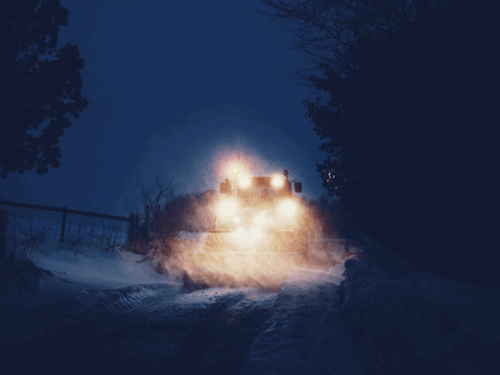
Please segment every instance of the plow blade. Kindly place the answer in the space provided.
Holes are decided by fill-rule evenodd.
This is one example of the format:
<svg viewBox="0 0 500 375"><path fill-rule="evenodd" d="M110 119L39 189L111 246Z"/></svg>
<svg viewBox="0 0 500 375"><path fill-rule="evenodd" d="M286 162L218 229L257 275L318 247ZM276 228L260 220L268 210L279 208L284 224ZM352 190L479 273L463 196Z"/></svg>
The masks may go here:
<svg viewBox="0 0 500 375"><path fill-rule="evenodd" d="M288 274L301 268L307 263L307 248L299 247L300 243L292 233L275 233L260 237L244 237L232 232L212 232L201 234L195 247L185 254L184 261L184 269L188 278L198 284L206 284L212 286L261 286L278 285L285 280Z"/></svg>
<svg viewBox="0 0 500 375"><path fill-rule="evenodd" d="M222 231L218 232L211 232L207 234L202 251L204 253L226 253L230 252L243 253L268 253L291 254L298 253L307 254L308 250L308 243L307 236L293 231L282 231L263 233L251 233L225 232Z"/></svg>
<svg viewBox="0 0 500 375"><path fill-rule="evenodd" d="M185 275L184 280L185 284L196 285L204 287L247 287L274 288L280 286L285 281L288 274L299 270L304 262L303 254L292 254L244 252L213 252L215 253L190 254L184 265L184 269Z"/></svg>

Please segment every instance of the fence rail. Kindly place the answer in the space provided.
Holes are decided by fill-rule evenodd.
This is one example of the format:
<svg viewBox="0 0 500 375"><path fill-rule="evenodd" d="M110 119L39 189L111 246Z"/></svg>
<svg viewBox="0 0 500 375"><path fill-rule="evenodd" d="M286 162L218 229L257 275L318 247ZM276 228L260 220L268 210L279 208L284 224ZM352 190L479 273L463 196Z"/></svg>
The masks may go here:
<svg viewBox="0 0 500 375"><path fill-rule="evenodd" d="M69 209L65 207L59 208L40 205L21 203L9 201L0 200L0 205L12 206L17 207L32 209L42 210L63 213L73 214L77 215L86 216L109 219L113 220L130 222L131 218L127 217L118 216L96 213L85 211L75 210Z"/></svg>
<svg viewBox="0 0 500 375"><path fill-rule="evenodd" d="M15 219L15 226L20 221L31 227L35 221L38 225L49 224L49 229L60 223L59 242L66 242L68 233L72 236L82 236L82 228L87 228L88 234L93 238L97 238L100 232L101 238L106 234L112 233L116 234L125 230L120 223L128 223L129 234L134 232L137 226L138 219L137 215L132 214L128 217L118 216L85 211L70 209L66 207L54 207L0 200L0 257L5 256L6 231L9 220ZM102 223L96 224L95 219L102 219ZM9 228L10 231L17 229ZM4 208L10 208L8 211Z"/></svg>

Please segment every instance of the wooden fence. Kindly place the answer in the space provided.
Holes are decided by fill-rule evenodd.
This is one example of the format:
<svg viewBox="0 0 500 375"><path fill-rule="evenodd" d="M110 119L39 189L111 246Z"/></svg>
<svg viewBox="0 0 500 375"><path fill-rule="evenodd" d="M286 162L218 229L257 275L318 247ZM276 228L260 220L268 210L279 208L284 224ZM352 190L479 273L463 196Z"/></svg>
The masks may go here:
<svg viewBox="0 0 500 375"><path fill-rule="evenodd" d="M67 215L76 215L125 222L129 224L129 234L136 233L138 222L138 215L132 214L128 217L118 216L98 213L69 209L65 207L60 208L33 204L29 204L9 201L0 200L0 205L3 206L15 207L25 209L45 211L60 213L62 214L60 233L60 242L65 242ZM7 213L5 209L0 209L0 258L5 255L5 234L7 223Z"/></svg>

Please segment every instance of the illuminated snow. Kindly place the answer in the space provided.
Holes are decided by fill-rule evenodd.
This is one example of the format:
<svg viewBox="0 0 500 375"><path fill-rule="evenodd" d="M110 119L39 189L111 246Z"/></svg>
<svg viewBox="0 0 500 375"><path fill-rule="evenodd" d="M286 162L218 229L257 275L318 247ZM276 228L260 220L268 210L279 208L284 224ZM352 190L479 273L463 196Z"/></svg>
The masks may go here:
<svg viewBox="0 0 500 375"><path fill-rule="evenodd" d="M444 373L444 368L456 374L485 373L498 368L500 333L498 324L500 291L437 278L417 271L385 249L374 247L365 249L359 261L351 260L325 270L309 267L289 274L279 290L269 291L252 288L211 288L192 291L184 289L181 275L173 271L168 277L156 274L153 263L133 254L88 247L80 248L79 254L54 246L50 251L50 257L41 259L39 265L53 272L55 276L46 276L42 289L43 301L2 297L2 336L5 344L0 349L11 354L6 369L19 371L43 365L55 370L49 345L59 345L56 334L60 329L81 330L77 336L85 340L92 340L92 354L98 358L129 358L130 362L117 363L117 372L135 366L142 371L159 371L166 355L173 366L186 366L173 373L201 373L235 366L240 374L284 374L331 373L340 374L389 373L395 363L403 373L424 369L428 372ZM22 363L18 348L23 342L44 343L43 352ZM96 368L76 354L77 358L60 366L69 373L76 370L73 366L83 366L95 373L107 373L104 368ZM84 349L77 339L69 344L76 353ZM331 245L333 241L318 241L313 247ZM198 239L185 232L185 238Z"/></svg>

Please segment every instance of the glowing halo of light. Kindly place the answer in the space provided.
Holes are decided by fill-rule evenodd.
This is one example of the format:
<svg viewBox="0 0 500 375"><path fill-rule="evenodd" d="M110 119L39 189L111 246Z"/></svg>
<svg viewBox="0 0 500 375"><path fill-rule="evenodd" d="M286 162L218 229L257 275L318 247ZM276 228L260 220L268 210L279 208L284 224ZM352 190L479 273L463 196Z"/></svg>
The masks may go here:
<svg viewBox="0 0 500 375"><path fill-rule="evenodd" d="M246 233L244 229L242 227L238 227L233 233L234 237L236 237L236 239L244 239L246 237Z"/></svg>
<svg viewBox="0 0 500 375"><path fill-rule="evenodd" d="M283 187L284 183L284 179L282 177L278 176L274 176L271 181L273 187L278 189Z"/></svg>
<svg viewBox="0 0 500 375"><path fill-rule="evenodd" d="M261 214L256 216L254 221L258 226L262 226L266 224L267 220L266 221L265 212L267 211L263 211Z"/></svg>
<svg viewBox="0 0 500 375"><path fill-rule="evenodd" d="M289 217L294 216L297 210L297 206L296 203L290 200L283 200L279 206L279 210L282 215L285 216Z"/></svg>
<svg viewBox="0 0 500 375"><path fill-rule="evenodd" d="M258 238L261 236L262 236L262 231L261 229L257 227L253 227L250 231L250 235L251 235L253 239Z"/></svg>
<svg viewBox="0 0 500 375"><path fill-rule="evenodd" d="M232 215L232 214L236 212L237 208L236 202L231 199L223 201L220 205L219 204L218 210L221 215L226 216Z"/></svg>
<svg viewBox="0 0 500 375"><path fill-rule="evenodd" d="M246 188L250 187L251 183L251 179L247 176L241 176L238 180L239 187Z"/></svg>
<svg viewBox="0 0 500 375"><path fill-rule="evenodd" d="M239 172L239 169L236 167L232 167L231 170L232 175L236 176Z"/></svg>

